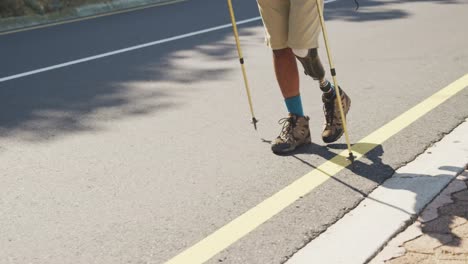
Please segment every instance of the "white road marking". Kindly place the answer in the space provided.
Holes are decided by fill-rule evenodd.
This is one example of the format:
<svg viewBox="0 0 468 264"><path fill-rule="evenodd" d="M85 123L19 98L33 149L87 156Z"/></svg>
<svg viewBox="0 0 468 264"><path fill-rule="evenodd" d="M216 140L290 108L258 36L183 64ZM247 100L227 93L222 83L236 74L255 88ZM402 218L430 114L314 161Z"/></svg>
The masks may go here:
<svg viewBox="0 0 468 264"><path fill-rule="evenodd" d="M17 79L28 76L61 68L81 63L115 55L135 50L157 45L169 42L186 38L211 32L221 30L227 28L232 27L232 24L228 23L230 24L226 24L206 29L180 35L151 42L130 47L109 52L84 58L63 63L34 70L0 78L0 82L4 82L10 80ZM240 25L250 23L256 21L261 20L260 16L256 17L239 21L235 24ZM339 0L327 0L323 3L329 3L334 2Z"/></svg>
<svg viewBox="0 0 468 264"><path fill-rule="evenodd" d="M203 34L227 28L233 26L230 24L226 24L219 26L210 28L193 32L159 40L126 48L113 51L80 59L47 67L22 73L0 78L0 82L4 82L9 80L16 79L52 70L69 66L110 56L119 54L160 44L161 44L181 39ZM254 18L248 19L237 22L238 26L244 24L262 19L259 16Z"/></svg>

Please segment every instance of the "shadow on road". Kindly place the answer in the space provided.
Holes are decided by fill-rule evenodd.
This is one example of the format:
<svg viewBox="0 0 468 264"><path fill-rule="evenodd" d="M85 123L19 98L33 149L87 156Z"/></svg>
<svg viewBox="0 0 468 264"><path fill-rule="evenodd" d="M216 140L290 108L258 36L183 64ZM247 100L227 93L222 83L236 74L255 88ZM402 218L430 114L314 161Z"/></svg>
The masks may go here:
<svg viewBox="0 0 468 264"><path fill-rule="evenodd" d="M194 94L204 89L202 83L224 78L231 68L222 66L227 61L236 64L237 58L235 46L233 42L231 29L227 29L206 34L102 59L6 82L0 84L0 137L14 137L32 142L56 139L74 133L103 130L107 122L145 115L185 106L186 102L185 94ZM369 21L407 18L410 14L403 9L394 9L397 4L432 2L444 4L458 4L459 0L384 1L360 0L361 10L355 11L352 1L343 0L331 4L326 10L326 20L344 20L365 23ZM228 24L228 15L226 3L210 0L202 2L197 1L196 5L206 5L206 16L202 17L208 21L211 10L222 10ZM242 25L241 30L242 39L256 38L260 42L263 37L249 30L261 27L261 22ZM244 8L256 9L256 4L235 0L234 4L238 13L242 13ZM198 63L188 63L192 57L202 58ZM320 149L315 149L326 157L327 153ZM30 39L32 43L42 40ZM384 9L391 4L392 8ZM195 5L190 0L188 4ZM162 29L166 25L159 25Z"/></svg>
<svg viewBox="0 0 468 264"><path fill-rule="evenodd" d="M230 71L230 65L223 67L223 62L237 63L235 44L231 41L232 29L226 29L205 34L101 59L5 82L0 84L0 137L13 137L32 142L52 140L75 133L104 130L109 122L150 114L161 113L166 110L185 106L188 96L203 90L206 83L221 79ZM249 38L252 34L250 28L261 26L259 22L242 26L241 31L243 38Z"/></svg>
<svg viewBox="0 0 468 264"><path fill-rule="evenodd" d="M463 172L464 168L451 166L443 166L439 168L452 174L426 175L405 173L405 174L398 173L390 166L382 162L381 158L384 153L382 145L371 144L367 143L358 143L352 146L356 149L372 149L359 160L354 161L353 166L346 167L355 174L377 183L379 187L384 181L392 177L403 179L417 178L421 182L413 181L402 187L401 183L392 183L381 185L385 188L403 190L405 190L416 194L421 193L421 185L428 186L424 181L428 179L435 179L446 178L448 183L453 177L453 173L457 174ZM468 210L467 203L459 199L454 196L462 192L467 192L466 189L452 194L452 200L459 203L450 203L443 206L438 209L439 217L422 225L423 232L444 244L454 247L460 246L460 237L450 231L454 227L456 219L460 223L460 218L468 220ZM327 146L322 146L315 144L309 144L298 149L289 155L287 155L303 163L328 175L330 179L361 195L365 198L400 211L408 215L414 220L416 217L413 212L409 212L403 208L384 202L369 196L368 193L362 191L346 181L339 178L335 175L331 175L312 164L297 156L303 154L318 155L329 161L333 161L337 154L329 150L329 148L345 150L347 148L346 144L331 144ZM430 201L425 197L417 195L415 198L414 211L421 212ZM449 242L443 240L438 232L431 232L432 229L445 230L455 238ZM343 165L343 161L339 160L338 165ZM440 216L445 216L441 221ZM364 160L370 161L370 163L363 161Z"/></svg>
<svg viewBox="0 0 468 264"><path fill-rule="evenodd" d="M359 8L357 11L353 1L344 0L346 4L341 4L341 1L337 3L332 3L331 8L325 8L325 16L327 20L343 20L353 22L358 22L377 21L384 20L403 19L411 16L411 13L406 10L403 6L405 4L432 2L440 4L462 4L461 0L392 0L388 1L382 0L357 0L359 4Z"/></svg>

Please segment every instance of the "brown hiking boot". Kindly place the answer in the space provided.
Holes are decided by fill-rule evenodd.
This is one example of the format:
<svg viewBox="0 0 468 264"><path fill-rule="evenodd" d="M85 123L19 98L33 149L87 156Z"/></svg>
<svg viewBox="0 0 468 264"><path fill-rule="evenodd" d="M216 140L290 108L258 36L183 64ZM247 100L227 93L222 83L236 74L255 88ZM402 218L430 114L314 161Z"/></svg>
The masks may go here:
<svg viewBox="0 0 468 264"><path fill-rule="evenodd" d="M338 100L336 96L334 98L328 99L322 94L322 100L324 104L323 108L325 116L325 122L324 129L322 133L322 138L325 143L330 143L334 142L340 138L343 134L344 130L342 126L343 122L341 116L339 108ZM351 100L340 87L340 92L343 109L345 117L348 112L350 108L351 104Z"/></svg>
<svg viewBox="0 0 468 264"><path fill-rule="evenodd" d="M294 150L301 145L310 143L311 141L309 126L309 117L300 117L296 115L290 113L287 118L283 118L279 120L279 124L284 125L280 134L272 144L271 148L274 153L279 154L283 154Z"/></svg>

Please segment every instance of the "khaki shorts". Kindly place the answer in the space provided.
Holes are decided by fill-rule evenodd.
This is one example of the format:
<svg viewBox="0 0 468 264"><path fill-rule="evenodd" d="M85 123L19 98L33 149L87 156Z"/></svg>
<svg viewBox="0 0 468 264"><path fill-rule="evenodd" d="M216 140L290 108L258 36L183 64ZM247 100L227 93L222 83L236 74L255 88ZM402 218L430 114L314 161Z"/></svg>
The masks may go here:
<svg viewBox="0 0 468 264"><path fill-rule="evenodd" d="M319 35L321 31L320 24L320 20L317 9L316 0L257 0L261 16L265 27L267 44L273 49L281 49L289 47L295 49L306 49L317 48ZM318 0L321 3L323 11L323 0Z"/></svg>

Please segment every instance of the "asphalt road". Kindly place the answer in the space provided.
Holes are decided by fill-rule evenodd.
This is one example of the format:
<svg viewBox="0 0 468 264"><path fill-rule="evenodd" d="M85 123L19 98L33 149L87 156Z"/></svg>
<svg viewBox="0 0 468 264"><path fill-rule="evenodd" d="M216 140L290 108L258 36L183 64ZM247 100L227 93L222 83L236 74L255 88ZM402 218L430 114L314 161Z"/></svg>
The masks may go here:
<svg viewBox="0 0 468 264"><path fill-rule="evenodd" d="M223 29L36 74L0 82L0 263L163 263L212 233L346 148L343 139L327 147L319 140L323 120L319 89L313 80L301 75L302 94L306 113L311 117L312 144L288 156L275 156L261 139L272 140L280 130L277 120L285 116L285 108L273 73L271 53L264 44L261 20L240 26L241 39L259 127L258 133L252 127L231 29ZM356 142L468 72L468 37L466 33L468 5L464 0L400 1L361 1L360 11L354 11L353 1L340 0L326 5L326 18L339 81L353 100L349 123L351 141ZM358 161L354 170L344 170L211 259L208 263L280 263L358 204L362 197L391 175L395 169L408 162L468 117L467 88L393 137ZM0 36L0 78L229 23L226 2L214 0L192 0L182 3L34 30ZM238 21L259 16L255 1L234 0ZM320 55L326 61L323 48Z"/></svg>

